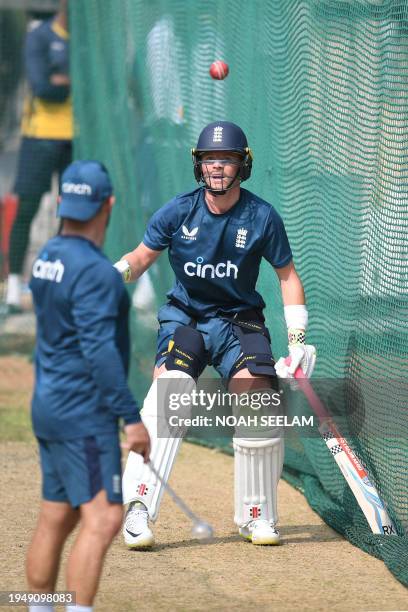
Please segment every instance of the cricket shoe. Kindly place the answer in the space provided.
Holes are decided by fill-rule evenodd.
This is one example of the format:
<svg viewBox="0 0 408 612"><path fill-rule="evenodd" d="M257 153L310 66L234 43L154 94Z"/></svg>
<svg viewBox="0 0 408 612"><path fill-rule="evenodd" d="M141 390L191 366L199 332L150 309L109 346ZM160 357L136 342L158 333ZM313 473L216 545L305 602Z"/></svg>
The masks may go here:
<svg viewBox="0 0 408 612"><path fill-rule="evenodd" d="M251 542L256 545L280 545L280 535L278 530L265 519L256 519L239 528L240 535Z"/></svg>
<svg viewBox="0 0 408 612"><path fill-rule="evenodd" d="M152 547L155 541L153 533L149 527L148 522L148 512L145 505L141 502L135 501L130 504L126 515L123 530L123 534L125 543L129 549L143 549Z"/></svg>

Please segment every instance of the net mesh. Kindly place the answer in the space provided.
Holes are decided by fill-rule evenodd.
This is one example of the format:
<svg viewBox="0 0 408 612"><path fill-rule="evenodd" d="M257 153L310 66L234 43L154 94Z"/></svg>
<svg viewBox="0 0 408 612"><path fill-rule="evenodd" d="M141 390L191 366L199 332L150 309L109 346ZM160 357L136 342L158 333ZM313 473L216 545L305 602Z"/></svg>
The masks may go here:
<svg viewBox="0 0 408 612"><path fill-rule="evenodd" d="M211 0L201 4L179 0L122 0L120 11L116 0L77 0L71 4L73 52L72 75L77 126L76 157L101 159L111 170L118 198L107 240L108 255L114 260L138 244L149 216L175 194L193 187L192 163L188 154L204 124L223 118L238 123L248 135L255 156L254 169L248 188L272 203L283 216L298 269L306 289L310 318L308 341L318 346L317 376L349 379L360 394L351 392L351 402L359 402L379 431L387 432L392 425L401 435L370 436L358 406L352 418L363 420L357 443L361 459L365 462L398 528L399 539L373 535L324 443L318 439L292 439L286 446L285 476L304 493L312 507L332 526L361 548L383 559L399 580L408 584L408 538L404 534L408 524L408 460L406 398L399 387L380 383L407 374L407 181L408 7L407 0L290 0L228 3ZM140 398L147 389L154 354L156 325L154 314L173 278L164 256L139 283L131 287L134 310L132 316L133 338L132 385ZM258 286L268 302L266 313L275 355L286 354L286 336L279 287L272 269L263 266ZM212 81L207 70L216 58L229 62L230 76L224 81Z"/></svg>

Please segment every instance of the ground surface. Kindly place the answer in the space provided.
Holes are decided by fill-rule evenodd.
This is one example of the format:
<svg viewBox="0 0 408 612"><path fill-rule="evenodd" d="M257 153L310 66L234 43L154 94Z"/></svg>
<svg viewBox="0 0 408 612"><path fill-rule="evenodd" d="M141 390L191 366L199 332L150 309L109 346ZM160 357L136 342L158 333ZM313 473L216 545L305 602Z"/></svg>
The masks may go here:
<svg viewBox="0 0 408 612"><path fill-rule="evenodd" d="M190 444L185 444L170 480L177 492L199 514L214 526L216 535L209 545L191 540L189 523L169 498L165 497L156 531L157 545L151 552L131 552L124 549L120 536L115 542L108 556L95 610L103 612L151 611L162 610L193 611L197 610L228 611L232 610L289 611L395 611L408 609L408 591L395 580L382 563L352 546L323 523L308 506L302 495L281 481L279 502L283 543L282 547L256 547L240 539L233 524L232 484L233 464L231 457ZM0 590L24 590L24 555L35 520L39 503L40 479L36 446L27 428L27 410L32 381L30 363L22 357L1 357L0 362L0 429L1 433L0 458L0 489L2 493L2 543L0 555Z"/></svg>

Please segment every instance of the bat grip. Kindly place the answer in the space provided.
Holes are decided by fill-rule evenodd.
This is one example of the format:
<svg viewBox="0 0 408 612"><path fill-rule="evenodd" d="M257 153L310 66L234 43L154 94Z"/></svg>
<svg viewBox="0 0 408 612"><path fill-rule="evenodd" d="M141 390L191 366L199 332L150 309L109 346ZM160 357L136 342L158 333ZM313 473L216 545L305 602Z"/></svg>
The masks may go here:
<svg viewBox="0 0 408 612"><path fill-rule="evenodd" d="M305 379L306 377L301 367L299 366L296 370L294 374L294 377L297 379ZM288 366L290 366L291 362L291 356L287 356L285 359L285 364Z"/></svg>
<svg viewBox="0 0 408 612"><path fill-rule="evenodd" d="M306 397L313 410L319 419L321 423L331 418L329 414L320 399L315 392L304 373L300 365L296 370L293 377L299 381L299 386L302 391ZM285 364L290 367L291 361L291 357L289 356L285 358Z"/></svg>

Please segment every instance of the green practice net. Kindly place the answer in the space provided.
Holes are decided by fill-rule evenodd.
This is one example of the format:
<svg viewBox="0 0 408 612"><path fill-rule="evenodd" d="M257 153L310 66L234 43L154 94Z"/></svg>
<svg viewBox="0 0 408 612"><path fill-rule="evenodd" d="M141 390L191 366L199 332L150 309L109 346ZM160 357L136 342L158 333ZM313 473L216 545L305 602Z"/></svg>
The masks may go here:
<svg viewBox="0 0 408 612"><path fill-rule="evenodd" d="M285 477L304 492L310 504L331 526L366 551L383 559L398 579L408 585L408 447L408 426L406 402L408 302L407 258L408 218L407 184L408 101L408 0L267 0L248 2L165 0L77 0L71 3L72 71L77 128L76 157L100 158L111 170L118 198L107 240L107 253L114 260L139 243L148 217L174 195L195 187L189 151L206 123L219 119L234 121L246 131L255 157L252 179L245 186L273 204L284 218L297 267L306 289L310 318L308 341L319 348L315 376L350 381L346 400L351 407L351 421L358 424L358 438L353 442L386 503L399 532L399 538L373 535L322 439L290 438L286 448ZM131 287L133 340L132 383L140 399L148 388L155 348L155 314L174 278L164 255L141 282ZM279 287L273 270L265 264L258 285L268 304L266 313L276 357L286 353L286 335ZM215 59L227 60L231 73L225 81L213 81L207 71Z"/></svg>

